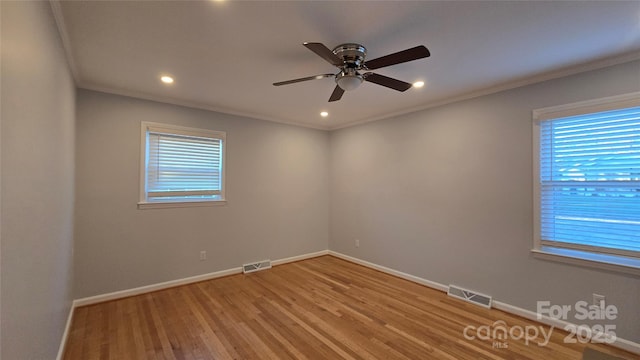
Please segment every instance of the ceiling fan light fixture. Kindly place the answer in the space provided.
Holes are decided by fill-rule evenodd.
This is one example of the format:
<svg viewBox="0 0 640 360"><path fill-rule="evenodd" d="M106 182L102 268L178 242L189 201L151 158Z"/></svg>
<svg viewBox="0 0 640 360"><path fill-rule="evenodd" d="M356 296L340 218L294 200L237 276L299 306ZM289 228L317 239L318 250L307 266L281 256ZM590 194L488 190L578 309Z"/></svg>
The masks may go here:
<svg viewBox="0 0 640 360"><path fill-rule="evenodd" d="M339 74L336 78L336 82L339 87L346 91L356 90L360 85L363 81L363 77L359 74L353 69L347 69Z"/></svg>

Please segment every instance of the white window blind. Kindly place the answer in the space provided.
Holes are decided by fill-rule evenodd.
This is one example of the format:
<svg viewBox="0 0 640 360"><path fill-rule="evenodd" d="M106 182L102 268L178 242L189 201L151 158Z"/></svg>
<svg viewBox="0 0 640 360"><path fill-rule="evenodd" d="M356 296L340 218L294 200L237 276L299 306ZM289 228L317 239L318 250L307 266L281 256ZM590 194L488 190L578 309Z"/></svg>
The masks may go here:
<svg viewBox="0 0 640 360"><path fill-rule="evenodd" d="M182 128L168 125L156 126L143 124L145 145L144 154L144 196L141 202L154 202L207 201L224 200L223 153L225 133L203 130Z"/></svg>
<svg viewBox="0 0 640 360"><path fill-rule="evenodd" d="M601 252L638 257L640 253L640 106L622 109L546 120L540 122L539 164L540 214L540 237L543 245L566 247L574 249Z"/></svg>

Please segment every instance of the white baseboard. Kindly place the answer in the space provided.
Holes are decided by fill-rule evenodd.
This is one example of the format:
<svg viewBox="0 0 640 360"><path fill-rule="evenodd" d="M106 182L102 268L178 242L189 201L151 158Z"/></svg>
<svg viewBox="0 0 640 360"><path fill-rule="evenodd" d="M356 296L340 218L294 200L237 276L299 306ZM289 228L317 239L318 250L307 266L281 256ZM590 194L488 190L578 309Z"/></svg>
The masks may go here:
<svg viewBox="0 0 640 360"><path fill-rule="evenodd" d="M75 308L79 307L160 290L168 288L221 277L241 273L243 268L238 267L230 269L145 286L74 300L69 315L59 350L57 359L61 360L63 355ZM370 268L444 292L448 291L448 286L396 270L330 250L320 251L282 259L272 261L272 266L280 265L326 255L330 255L344 260ZM493 308L534 321L558 328L569 326L579 327L566 321L543 316L539 318L537 313L499 301L493 300ZM619 337L610 345L635 354L640 354L640 344ZM580 328L590 336L591 332L590 328Z"/></svg>
<svg viewBox="0 0 640 360"><path fill-rule="evenodd" d="M499 301L494 301L493 304L494 308L508 313L520 316L529 320L536 321L555 328L562 329L569 327L575 328L579 332L589 339L594 335L598 335L602 338L606 338L606 335L602 334L594 334L590 327L580 326L567 321L549 317L544 315L540 316L535 312L521 308ZM615 341L609 345L629 352L640 355L640 344L622 338L616 337Z"/></svg>
<svg viewBox="0 0 640 360"><path fill-rule="evenodd" d="M242 268L240 267L224 270L170 281L119 291L93 296L74 300L74 307L79 307L118 299L142 294L188 284L217 278L242 273Z"/></svg>
<svg viewBox="0 0 640 360"><path fill-rule="evenodd" d="M327 255L329 254L329 250L322 250L317 252L300 255L282 259L271 261L272 265L275 266L288 263L304 260L321 256Z"/></svg>
<svg viewBox="0 0 640 360"><path fill-rule="evenodd" d="M379 265L363 260L330 250L328 254L366 267L367 267L398 277L417 283L421 284L440 291L447 292L448 286L412 275L396 270Z"/></svg>
<svg viewBox="0 0 640 360"><path fill-rule="evenodd" d="M537 322L563 330L567 326L571 326L582 331L585 336L591 339L592 333L591 328L578 326L567 321L544 316L539 317L536 312L531 311L502 302L494 300L492 303L493 308ZM399 271L379 265L334 251L329 250L329 255L386 273L392 275L441 291L447 292L448 286ZM636 343L632 341L617 337L615 341L610 345L629 352L640 355L640 344Z"/></svg>
<svg viewBox="0 0 640 360"><path fill-rule="evenodd" d="M70 308L65 327L61 340L61 344L59 347L58 353L56 357L56 360L62 360L63 358L66 347L68 337L73 319L74 311L74 304L72 303Z"/></svg>
<svg viewBox="0 0 640 360"><path fill-rule="evenodd" d="M123 298L148 293L173 287L217 278L237 274L242 273L242 267L237 267L229 269L180 279L173 280L125 290L73 300L73 308ZM329 253L328 249L320 251L272 261L272 265L279 265L325 255Z"/></svg>
<svg viewBox="0 0 640 360"><path fill-rule="evenodd" d="M66 346L75 308L137 295L169 288L231 275L242 273L242 267L238 267L225 270L190 277L124 290L74 300L71 307L57 356L56 360L62 360ZM315 252L271 261L273 266L304 260L329 254L328 250L323 250Z"/></svg>

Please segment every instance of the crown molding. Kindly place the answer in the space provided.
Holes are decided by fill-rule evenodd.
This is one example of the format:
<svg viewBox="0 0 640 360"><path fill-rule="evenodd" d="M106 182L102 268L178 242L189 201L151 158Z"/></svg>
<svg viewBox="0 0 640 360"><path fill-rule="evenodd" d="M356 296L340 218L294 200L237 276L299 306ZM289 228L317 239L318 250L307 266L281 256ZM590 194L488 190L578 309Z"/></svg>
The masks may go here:
<svg viewBox="0 0 640 360"><path fill-rule="evenodd" d="M63 14L61 6L60 0L49 0L49 1L55 21L65 54L68 66L74 79L77 85L80 81L80 76L71 48L71 44L69 36Z"/></svg>
<svg viewBox="0 0 640 360"><path fill-rule="evenodd" d="M146 100L185 107L215 112L230 115L272 122L287 125L326 131L331 129L326 126L289 121L270 117L255 113L244 112L226 108L213 106L211 105L168 97L153 95L141 92L119 89L115 89L98 85L85 83L77 84L78 88L111 94Z"/></svg>
<svg viewBox="0 0 640 360"><path fill-rule="evenodd" d="M480 88L458 95L435 100L421 105L364 119L357 120L334 125L329 124L325 125L313 124L276 118L265 115L216 106L185 100L162 96L152 95L146 93L122 89L115 89L100 85L88 83L82 79L73 55L70 39L62 11L61 0L49 0L70 70L78 88L142 99L210 111L282 124L327 131L332 131L417 112L453 103L496 93L533 84L634 61L640 60L640 51L636 51L587 62L541 73L536 75L487 87Z"/></svg>
<svg viewBox="0 0 640 360"><path fill-rule="evenodd" d="M386 114L363 120L359 120L328 128L329 131L337 130L376 121L387 119L449 104L496 93L529 85L590 71L630 62L640 60L640 51L620 55L583 63L551 71L489 87L482 88L465 93L457 96L449 97L431 102L415 107L396 112Z"/></svg>

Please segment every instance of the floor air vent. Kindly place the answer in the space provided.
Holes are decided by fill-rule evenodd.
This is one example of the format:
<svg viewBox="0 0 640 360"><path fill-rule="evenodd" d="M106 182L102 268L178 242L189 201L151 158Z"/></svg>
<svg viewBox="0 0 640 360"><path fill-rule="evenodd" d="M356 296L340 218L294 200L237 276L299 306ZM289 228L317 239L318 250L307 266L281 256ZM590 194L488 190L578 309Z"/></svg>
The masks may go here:
<svg viewBox="0 0 640 360"><path fill-rule="evenodd" d="M243 273L249 273L261 270L263 270L271 268L271 261L269 260L263 260L265 261L254 262L256 263L244 264L243 267Z"/></svg>
<svg viewBox="0 0 640 360"><path fill-rule="evenodd" d="M492 298L490 296L478 293L468 290L452 285L450 285L448 291L448 295L488 308L492 308L491 307Z"/></svg>

